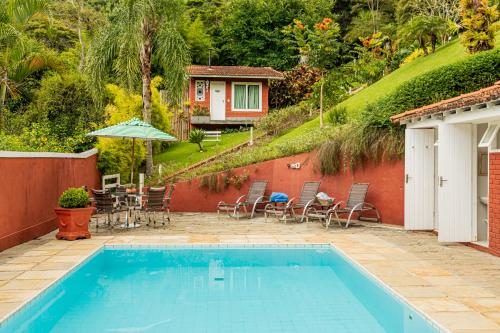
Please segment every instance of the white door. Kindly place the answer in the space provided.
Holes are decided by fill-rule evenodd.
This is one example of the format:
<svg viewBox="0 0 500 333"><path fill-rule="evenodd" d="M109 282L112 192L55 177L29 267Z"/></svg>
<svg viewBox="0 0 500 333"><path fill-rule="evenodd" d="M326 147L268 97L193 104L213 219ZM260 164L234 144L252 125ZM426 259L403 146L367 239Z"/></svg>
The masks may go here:
<svg viewBox="0 0 500 333"><path fill-rule="evenodd" d="M212 81L210 85L210 110L211 120L225 120L225 107L226 103L225 99L226 97L225 86L225 82Z"/></svg>
<svg viewBox="0 0 500 333"><path fill-rule="evenodd" d="M410 230L432 230L434 227L434 129L406 129L405 134L405 229Z"/></svg>
<svg viewBox="0 0 500 333"><path fill-rule="evenodd" d="M438 181L439 205L439 230L438 237L439 241L448 242L468 242L473 240L472 233L473 220L472 211L473 198L472 197L473 190L472 186L473 166L473 129L472 124L439 124L439 131L438 169L439 177Z"/></svg>

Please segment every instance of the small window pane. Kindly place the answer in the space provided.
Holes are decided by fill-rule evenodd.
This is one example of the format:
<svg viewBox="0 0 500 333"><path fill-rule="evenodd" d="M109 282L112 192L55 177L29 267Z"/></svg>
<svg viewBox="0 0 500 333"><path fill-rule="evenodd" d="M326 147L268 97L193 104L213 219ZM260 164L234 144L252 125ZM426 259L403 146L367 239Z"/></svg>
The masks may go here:
<svg viewBox="0 0 500 333"><path fill-rule="evenodd" d="M498 129L498 125L489 125L480 142L478 146L479 147L486 147L486 148L490 146L497 133Z"/></svg>
<svg viewBox="0 0 500 333"><path fill-rule="evenodd" d="M259 109L259 86L257 85L249 85L248 88L248 109L257 110Z"/></svg>
<svg viewBox="0 0 500 333"><path fill-rule="evenodd" d="M234 105L235 109L247 109L246 104L246 86L244 85L235 85L234 88L235 89L234 94Z"/></svg>

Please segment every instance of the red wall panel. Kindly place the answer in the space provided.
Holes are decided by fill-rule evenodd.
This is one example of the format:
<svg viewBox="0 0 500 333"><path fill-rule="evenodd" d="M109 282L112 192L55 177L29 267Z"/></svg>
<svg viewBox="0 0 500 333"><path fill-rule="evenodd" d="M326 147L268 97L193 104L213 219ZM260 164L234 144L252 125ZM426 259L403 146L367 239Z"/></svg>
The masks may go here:
<svg viewBox="0 0 500 333"><path fill-rule="evenodd" d="M402 161L392 162L386 162L379 165L369 165L353 173L349 171L335 176L321 176L314 166L315 153L309 153L263 162L234 170L235 175L246 172L250 175L249 180L245 182L239 191L232 185L218 193L212 192L205 188L200 188L200 179L178 183L172 199L172 210L187 212L215 212L218 201L234 202L239 195L246 194L252 180L263 179L269 181L268 194L272 191L287 193L291 197L299 197L303 181L321 180L320 191L325 192L339 200L346 201L351 184L355 182L366 182L370 183L367 201L375 205L379 210L384 223L399 225L403 225L404 213L404 165ZM300 169L290 169L287 164L299 162L303 165Z"/></svg>
<svg viewBox="0 0 500 333"><path fill-rule="evenodd" d="M45 234L56 228L56 218L54 211L61 193L69 187L78 187L86 185L90 188L98 188L100 184L100 177L96 166L97 154L86 158L41 158L37 157L21 158L0 158L0 251Z"/></svg>

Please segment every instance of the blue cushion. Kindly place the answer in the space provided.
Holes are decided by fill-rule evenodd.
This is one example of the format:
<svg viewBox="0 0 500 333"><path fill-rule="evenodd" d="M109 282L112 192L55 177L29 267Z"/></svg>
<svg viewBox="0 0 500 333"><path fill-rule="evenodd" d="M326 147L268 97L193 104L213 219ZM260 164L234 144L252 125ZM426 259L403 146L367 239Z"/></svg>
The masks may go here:
<svg viewBox="0 0 500 333"><path fill-rule="evenodd" d="M284 193L277 192L273 192L270 197L270 201L273 202L288 202L288 195Z"/></svg>

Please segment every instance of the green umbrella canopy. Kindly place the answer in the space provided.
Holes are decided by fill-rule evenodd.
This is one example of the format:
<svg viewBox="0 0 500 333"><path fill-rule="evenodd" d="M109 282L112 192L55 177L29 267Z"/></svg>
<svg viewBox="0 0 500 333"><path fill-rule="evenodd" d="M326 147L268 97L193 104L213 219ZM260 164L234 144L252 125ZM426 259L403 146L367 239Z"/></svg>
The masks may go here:
<svg viewBox="0 0 500 333"><path fill-rule="evenodd" d="M176 138L136 118L133 118L129 120L118 124L88 133L87 136L95 136L113 138L128 138L132 139L132 152L131 150L132 160L130 180L132 183L134 179L134 164L135 139L170 141L176 141Z"/></svg>
<svg viewBox="0 0 500 333"><path fill-rule="evenodd" d="M88 133L87 136L94 136L114 138L123 138L138 139L151 140L172 141L176 141L176 138L136 118L133 118L129 120L118 124Z"/></svg>

